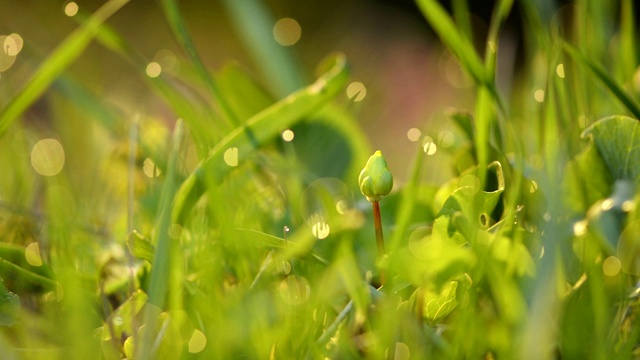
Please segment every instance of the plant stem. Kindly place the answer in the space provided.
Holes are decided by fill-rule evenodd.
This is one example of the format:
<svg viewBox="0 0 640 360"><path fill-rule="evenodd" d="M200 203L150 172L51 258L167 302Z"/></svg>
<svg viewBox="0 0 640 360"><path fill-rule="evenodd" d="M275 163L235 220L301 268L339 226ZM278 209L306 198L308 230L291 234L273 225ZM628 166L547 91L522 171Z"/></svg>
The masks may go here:
<svg viewBox="0 0 640 360"><path fill-rule="evenodd" d="M381 217L379 203L378 201L373 201L372 204L373 207L374 223L378 255L378 260L382 259L385 253L384 239L383 235ZM384 285L385 281L385 277L383 272L381 269L380 274L380 284Z"/></svg>

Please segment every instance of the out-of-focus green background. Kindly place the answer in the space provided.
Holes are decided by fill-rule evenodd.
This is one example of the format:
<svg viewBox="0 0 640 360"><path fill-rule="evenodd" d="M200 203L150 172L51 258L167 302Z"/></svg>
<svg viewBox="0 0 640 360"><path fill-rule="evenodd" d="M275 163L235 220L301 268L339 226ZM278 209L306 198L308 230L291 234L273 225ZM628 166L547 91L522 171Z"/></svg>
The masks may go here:
<svg viewBox="0 0 640 360"><path fill-rule="evenodd" d="M301 27L301 36L296 43L287 47L307 78L300 80L302 84L310 83L316 66L329 53L339 51L346 54L351 67L353 81L361 82L366 88L366 96L362 101L352 103L359 122L370 140L372 147L384 151L399 181L406 177L407 159L416 146L406 136L410 128L428 129L425 134L435 137L450 126L443 112L449 107L471 107L473 94L470 90L471 83L448 52L444 52L412 1L291 1L277 0L264 2L274 20L292 17ZM0 14L0 35L19 34L25 42L11 69L0 74L0 99L6 100L26 81L37 66L79 23L64 13L69 2L8 0L3 2ZM145 85L132 66L117 55L94 42L66 72L72 79L79 80L108 106L115 106L127 114L138 114L163 119L169 128L176 117ZM230 61L238 62L266 85L270 80L260 72L259 59L252 56L239 33L241 25L234 21L223 1L181 1L180 5L189 30L207 67L214 73ZM184 56L171 33L158 3L153 1L132 1L107 21L148 59L159 62L165 71L177 76L188 76L179 65ZM51 94L46 94L25 116L24 121L45 124L54 120L48 118ZM488 16L491 3L477 7L474 22L480 32L487 30L482 18ZM92 13L101 5L102 1L77 1L80 12ZM429 175L436 183L448 178L447 172L439 171ZM506 56L504 60L505 74L510 72L514 62ZM441 152L433 158L446 161L445 154ZM509 44L505 42L502 54L508 54ZM55 83L51 92L57 91Z"/></svg>

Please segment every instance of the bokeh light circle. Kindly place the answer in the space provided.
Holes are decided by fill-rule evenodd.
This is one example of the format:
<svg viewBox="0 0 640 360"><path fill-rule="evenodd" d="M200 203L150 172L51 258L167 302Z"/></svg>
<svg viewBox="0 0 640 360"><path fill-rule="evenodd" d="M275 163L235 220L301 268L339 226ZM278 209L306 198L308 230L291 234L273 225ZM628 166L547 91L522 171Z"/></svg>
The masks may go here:
<svg viewBox="0 0 640 360"><path fill-rule="evenodd" d="M31 153L31 164L35 171L44 176L55 176L62 170L65 162L65 155L63 147L57 139L44 139L37 142L34 146Z"/></svg>

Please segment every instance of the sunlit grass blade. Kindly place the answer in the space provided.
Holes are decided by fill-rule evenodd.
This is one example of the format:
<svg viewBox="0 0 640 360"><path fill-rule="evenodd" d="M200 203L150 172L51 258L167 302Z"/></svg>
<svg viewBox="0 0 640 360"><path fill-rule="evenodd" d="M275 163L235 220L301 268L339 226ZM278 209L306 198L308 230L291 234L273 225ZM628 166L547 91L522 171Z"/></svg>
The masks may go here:
<svg viewBox="0 0 640 360"><path fill-rule="evenodd" d="M223 95L220 91L216 83L202 61L198 53L185 24L177 3L175 0L162 0L162 5L168 22L178 42L194 65L198 74L206 85L215 101L224 120L232 126L240 123L239 119L232 111Z"/></svg>
<svg viewBox="0 0 640 360"><path fill-rule="evenodd" d="M4 135L7 129L29 106L35 102L57 77L76 59L80 56L96 35L101 24L128 2L130 0L111 0L105 4L99 9L85 22L65 39L49 56L40 66L33 76L22 89L18 91L14 97L0 113L0 136Z"/></svg>
<svg viewBox="0 0 640 360"><path fill-rule="evenodd" d="M298 64L294 61L289 49L278 44L274 39L273 32L275 21L262 1L238 0L225 0L224 3L233 19L233 23L244 41L247 48L251 53L255 63L259 68L276 96L283 97L304 85L302 73Z"/></svg>
<svg viewBox="0 0 640 360"><path fill-rule="evenodd" d="M178 184L176 180L178 161L182 145L183 131L182 121L177 121L174 132L172 149L169 158L167 171L161 195L156 231L156 246L148 289L149 303L155 306L149 308L145 317L145 323L148 329L154 329L157 323L157 310L165 308L168 293L178 291L171 272L172 266L176 272L179 267L175 262L179 252L178 247L179 241L171 239L170 235L171 217L171 207ZM135 351L140 358L152 358L153 331L144 331L144 336Z"/></svg>
<svg viewBox="0 0 640 360"><path fill-rule="evenodd" d="M634 98L626 92L623 87L614 80L606 71L602 66L592 61L588 58L578 49L574 46L568 43L564 43L564 48L577 62L587 67L587 68L622 104L636 119L640 119L640 106Z"/></svg>
<svg viewBox="0 0 640 360"><path fill-rule="evenodd" d="M473 35L472 31L469 7L467 1L468 0L453 0L452 3L453 18L454 18L456 25L462 35L467 39L473 43Z"/></svg>
<svg viewBox="0 0 640 360"><path fill-rule="evenodd" d="M478 90L475 112L476 130L474 134L474 141L476 149L479 169L479 178L484 187L486 179L486 168L489 163L490 157L490 128L495 119L495 112L489 89L485 87L480 87Z"/></svg>
<svg viewBox="0 0 640 360"><path fill-rule="evenodd" d="M497 58L497 52L499 32L502 25L509 13L513 4L513 0L504 0L497 3L494 8L488 34L487 45L485 52L485 56L486 70L495 75L495 70Z"/></svg>
<svg viewBox="0 0 640 360"><path fill-rule="evenodd" d="M348 78L345 56L339 55L333 59L333 64L330 69L313 84L297 91L273 105L250 118L245 125L238 127L219 142L182 185L177 196L174 211L174 221L183 222L191 208L205 191L205 178L209 178L218 183L231 168L225 161L225 152L232 151L235 155L237 162L244 160L253 150L275 136L284 129L288 128L332 99L344 86Z"/></svg>
<svg viewBox="0 0 640 360"><path fill-rule="evenodd" d="M462 65L478 84L491 84L492 80L487 75L483 64L469 39L465 39L458 30L450 16L436 0L416 0L418 6L430 24L448 48L459 58Z"/></svg>

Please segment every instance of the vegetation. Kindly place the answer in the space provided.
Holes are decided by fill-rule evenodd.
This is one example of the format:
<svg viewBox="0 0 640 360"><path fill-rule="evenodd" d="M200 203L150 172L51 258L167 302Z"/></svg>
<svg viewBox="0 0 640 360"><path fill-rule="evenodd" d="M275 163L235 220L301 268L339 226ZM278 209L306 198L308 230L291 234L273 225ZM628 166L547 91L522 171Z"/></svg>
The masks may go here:
<svg viewBox="0 0 640 360"><path fill-rule="evenodd" d="M110 0L90 15L77 12L78 27L33 70L30 80L0 92L0 299L0 351L3 359L95 358L170 359L288 358L627 359L639 357L640 196L636 187L640 174L638 61L633 1L576 0L558 11L550 2L496 0L485 40L477 39L466 0L452 0L450 13L435 0L415 1L427 22L474 84L473 109L451 111L448 118L457 131L449 147L427 135L417 142L407 181L394 183L383 157L371 148L355 118L352 102L340 97L349 81L348 57L332 53L319 65L316 80L306 85L289 52L264 36L271 33L272 21L267 6L232 0L224 1L252 54L261 58L269 83L261 84L237 64L213 72L203 64L176 0L160 0L167 24L183 51L181 76L154 72L149 60L108 22L128 1ZM158 121L105 102L65 70L94 42L125 60L178 120L170 132ZM523 21L523 71L510 78L509 91L499 84L502 27L516 6ZM426 157L437 147L450 153L453 176L442 185L429 182L425 174L444 171ZM25 120L43 95L51 97L44 125ZM5 52L0 69L21 50L19 39L3 36Z"/></svg>

